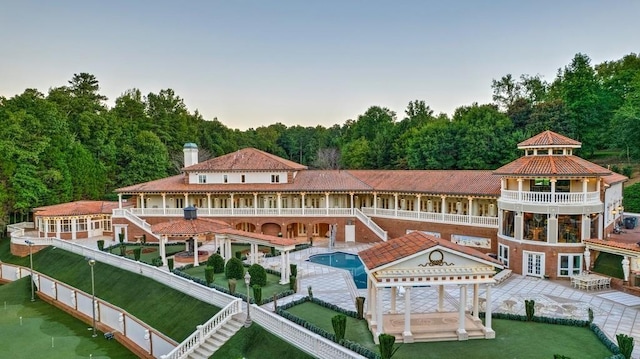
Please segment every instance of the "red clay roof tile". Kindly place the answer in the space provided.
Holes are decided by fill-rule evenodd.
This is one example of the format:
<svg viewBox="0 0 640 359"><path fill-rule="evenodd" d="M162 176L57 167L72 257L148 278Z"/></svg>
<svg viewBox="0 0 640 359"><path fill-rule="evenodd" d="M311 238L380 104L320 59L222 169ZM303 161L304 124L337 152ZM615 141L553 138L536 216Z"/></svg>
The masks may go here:
<svg viewBox="0 0 640 359"><path fill-rule="evenodd" d="M518 144L518 148L537 147L537 148L550 147L568 147L577 148L581 146L581 142L577 141L554 132L549 130L547 130L532 137Z"/></svg>
<svg viewBox="0 0 640 359"><path fill-rule="evenodd" d="M285 170L298 170L307 169L306 166L293 162L263 151L253 148L245 148L235 152L210 159L205 161L182 169L187 172L202 171L262 171Z"/></svg>
<svg viewBox="0 0 640 359"><path fill-rule="evenodd" d="M113 209L118 208L118 202L106 201L76 201L72 202L59 204L35 208L33 211L36 216L76 216L81 215L104 214L111 214Z"/></svg>

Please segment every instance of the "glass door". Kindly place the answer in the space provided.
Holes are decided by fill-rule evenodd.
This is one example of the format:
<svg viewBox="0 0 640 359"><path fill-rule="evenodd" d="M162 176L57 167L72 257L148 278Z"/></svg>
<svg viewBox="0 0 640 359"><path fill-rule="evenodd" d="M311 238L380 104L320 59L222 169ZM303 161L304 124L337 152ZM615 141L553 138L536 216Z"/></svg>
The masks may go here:
<svg viewBox="0 0 640 359"><path fill-rule="evenodd" d="M524 257L523 260L524 269L523 271L525 275L540 277L544 277L544 253L528 252L523 252Z"/></svg>

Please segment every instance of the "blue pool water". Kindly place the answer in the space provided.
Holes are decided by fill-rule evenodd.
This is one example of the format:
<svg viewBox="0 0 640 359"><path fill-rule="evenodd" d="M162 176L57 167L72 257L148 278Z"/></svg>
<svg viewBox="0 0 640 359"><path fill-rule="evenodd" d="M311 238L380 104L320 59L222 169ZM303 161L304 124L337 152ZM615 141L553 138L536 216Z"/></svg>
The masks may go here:
<svg viewBox="0 0 640 359"><path fill-rule="evenodd" d="M347 270L350 272L358 289L365 289L367 286L367 278L363 263L357 255L343 252L333 252L335 253L319 254L311 256L308 260L311 262Z"/></svg>

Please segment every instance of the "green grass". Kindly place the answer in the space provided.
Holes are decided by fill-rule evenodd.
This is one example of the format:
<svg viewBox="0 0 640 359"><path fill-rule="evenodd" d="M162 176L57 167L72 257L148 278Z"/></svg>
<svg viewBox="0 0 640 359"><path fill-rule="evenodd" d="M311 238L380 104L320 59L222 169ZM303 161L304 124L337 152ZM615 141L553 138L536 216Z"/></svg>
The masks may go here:
<svg viewBox="0 0 640 359"><path fill-rule="evenodd" d="M278 284L280 277L272 274L267 273L267 286L262 288L262 296L263 300L270 298L275 294L278 294L289 290L289 284L284 285ZM204 272L206 266L200 264L200 266L187 269L184 272L194 277L205 279ZM224 273L216 273L214 276L214 282L215 284L224 288L228 288L228 281L224 275ZM236 292L246 294L247 290L246 286L243 280L238 280L236 286ZM251 291L251 295L253 298L253 291Z"/></svg>
<svg viewBox="0 0 640 359"><path fill-rule="evenodd" d="M553 358L553 354L560 354L573 358L605 358L612 355L589 328L494 319L492 326L496 333L496 338L489 340L479 339L478 340L401 344L393 359L434 358L511 358L526 359ZM287 310L291 313L312 323L332 333L331 317L339 313L313 303L307 302ZM348 318L346 338L359 343L378 353L377 347L372 344L371 333L363 331L367 324L352 318Z"/></svg>
<svg viewBox="0 0 640 359"><path fill-rule="evenodd" d="M314 324L330 333L334 333L333 327L331 322L331 318L339 313L317 304L310 302L306 302L288 309L289 312ZM366 321L347 316L347 320L345 338L352 341L357 342L375 352L378 351L377 346L374 342Z"/></svg>
<svg viewBox="0 0 640 359"><path fill-rule="evenodd" d="M197 325L204 323L217 313L220 308L207 304L179 291L170 288L152 279L99 262L94 266L96 296L124 309L144 322L178 342L182 341L194 332ZM49 247L33 254L34 270L59 280L88 293L91 293L91 281L90 268L84 257L53 247ZM0 260L29 267L29 257L19 258L11 255L9 249L9 240L0 240Z"/></svg>
<svg viewBox="0 0 640 359"><path fill-rule="evenodd" d="M267 331L255 323L248 328L242 328L220 348L214 354L211 358L216 359L233 359L237 358L256 359L287 359L292 358L301 359L314 358Z"/></svg>
<svg viewBox="0 0 640 359"><path fill-rule="evenodd" d="M599 273L611 276L616 278L623 279L624 275L621 262L622 260L622 256L614 254L604 252L600 252L594 263L593 271Z"/></svg>
<svg viewBox="0 0 640 359"><path fill-rule="evenodd" d="M107 340L101 335L95 338L91 337L92 331L87 331L87 324L56 308L42 301L38 300L31 302L30 278L23 278L14 282L4 285L0 285L1 310L0 319L0 356L4 358L58 358L62 359L73 358L86 358L90 355L94 358L137 358L134 354L115 340Z"/></svg>

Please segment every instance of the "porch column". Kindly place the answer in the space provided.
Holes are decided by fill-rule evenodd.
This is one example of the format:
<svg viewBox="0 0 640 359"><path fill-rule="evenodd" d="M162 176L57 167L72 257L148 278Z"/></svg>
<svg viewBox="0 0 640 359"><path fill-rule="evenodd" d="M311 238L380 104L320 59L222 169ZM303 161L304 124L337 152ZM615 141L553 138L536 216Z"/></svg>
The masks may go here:
<svg viewBox="0 0 640 359"><path fill-rule="evenodd" d="M230 203L231 213L233 216L234 212L234 195L232 192L230 195Z"/></svg>
<svg viewBox="0 0 640 359"><path fill-rule="evenodd" d="M484 331L486 339L490 339L495 338L495 333L492 327L492 312L491 293L491 289L492 285L487 283L486 287L485 302L485 320Z"/></svg>
<svg viewBox="0 0 640 359"><path fill-rule="evenodd" d="M210 214L211 214L211 193L207 193L207 213Z"/></svg>
<svg viewBox="0 0 640 359"><path fill-rule="evenodd" d="M305 213L305 207L306 203L305 202L305 193L301 193L301 201L302 215L306 214Z"/></svg>
<svg viewBox="0 0 640 359"><path fill-rule="evenodd" d="M71 239L74 240L76 239L77 235L77 230L76 232L77 226L77 218L71 218Z"/></svg>
<svg viewBox="0 0 640 359"><path fill-rule="evenodd" d="M421 195L419 194L416 195L417 200L416 207L415 206L414 211L419 212L421 211Z"/></svg>
<svg viewBox="0 0 640 359"><path fill-rule="evenodd" d="M377 320L376 339L380 334L384 333L383 322L383 307L382 296L380 292L379 292L381 288L376 287L375 290L376 292Z"/></svg>
<svg viewBox="0 0 640 359"><path fill-rule="evenodd" d="M398 215L398 194L396 193L394 193L394 217L397 217Z"/></svg>
<svg viewBox="0 0 640 359"><path fill-rule="evenodd" d="M279 216L281 213L282 204L281 203L281 193L277 193L277 212Z"/></svg>
<svg viewBox="0 0 640 359"><path fill-rule="evenodd" d="M194 235L192 238L194 239L194 261L193 265L194 267L199 266L198 257L198 237Z"/></svg>
<svg viewBox="0 0 640 359"><path fill-rule="evenodd" d="M189 198L188 193L184 193L184 207L188 207L189 205Z"/></svg>
<svg viewBox="0 0 640 359"><path fill-rule="evenodd" d="M439 285L438 288L438 312L443 312L444 308L443 309L444 303L444 285Z"/></svg>
<svg viewBox="0 0 640 359"><path fill-rule="evenodd" d="M374 214L377 214L377 194L375 191L373 194L373 204Z"/></svg>
<svg viewBox="0 0 640 359"><path fill-rule="evenodd" d="M584 263L585 271L588 272L589 272L591 263L591 259L590 250L589 248L585 248L585 250L583 254L584 256Z"/></svg>
<svg viewBox="0 0 640 359"><path fill-rule="evenodd" d="M413 338L411 330L411 302L410 298L411 292L412 287L406 287L404 296L405 296L404 316L404 320L403 343L413 343Z"/></svg>
<svg viewBox="0 0 640 359"><path fill-rule="evenodd" d="M467 218L469 223L473 222L471 216L473 215L472 211L473 199L472 197L468 197L468 203Z"/></svg>
<svg viewBox="0 0 640 359"><path fill-rule="evenodd" d="M460 285L460 292L459 296L460 298L459 303L459 307L458 328L456 331L459 341L469 339L465 327L465 318L466 296L466 285Z"/></svg>
<svg viewBox="0 0 640 359"><path fill-rule="evenodd" d="M378 318L377 313L378 309L377 294L377 287L376 287L374 282L372 280L370 284L371 286L371 296L368 301L371 308L370 311L371 316L370 320L370 324L373 328L373 326L377 326L377 320ZM377 340L377 336L373 339Z"/></svg>
<svg viewBox="0 0 640 359"><path fill-rule="evenodd" d="M166 193L163 193L161 194L162 198L162 202L163 214L166 214Z"/></svg>
<svg viewBox="0 0 640 359"><path fill-rule="evenodd" d="M280 266L281 264L281 268L280 272L281 272L280 284L285 284L287 279L286 272L286 264L285 253L289 253L287 252L282 252L281 255L281 261Z"/></svg>
<svg viewBox="0 0 640 359"><path fill-rule="evenodd" d="M325 195L325 203L326 213L328 216L329 212L329 192L326 192Z"/></svg>
<svg viewBox="0 0 640 359"><path fill-rule="evenodd" d="M396 301L397 291L397 287L391 287L391 307L389 313L394 314L396 313Z"/></svg>
<svg viewBox="0 0 640 359"><path fill-rule="evenodd" d="M630 265L630 261L628 256L624 256L622 261L621 261L624 277L624 281L627 282L629 281Z"/></svg>
<svg viewBox="0 0 640 359"><path fill-rule="evenodd" d="M354 193L352 192L350 192L350 209L352 214L353 214L354 204Z"/></svg>
<svg viewBox="0 0 640 359"><path fill-rule="evenodd" d="M522 201L522 199L523 193L522 195L523 187L523 179L519 178L517 179L518 187L518 201Z"/></svg>
<svg viewBox="0 0 640 359"><path fill-rule="evenodd" d="M556 189L556 184L557 180L555 179L550 179L551 191L551 202L554 203L556 202L556 195L555 197Z"/></svg>
<svg viewBox="0 0 640 359"><path fill-rule="evenodd" d="M446 198L445 196L441 196L441 210L442 218L443 222L445 218L446 204Z"/></svg>
<svg viewBox="0 0 640 359"><path fill-rule="evenodd" d="M122 195L120 192L118 195L118 208L121 209L122 209Z"/></svg>
<svg viewBox="0 0 640 359"><path fill-rule="evenodd" d="M254 243L250 243L249 264L250 263L251 265L255 264L255 259L256 255L255 250L255 245Z"/></svg>
<svg viewBox="0 0 640 359"><path fill-rule="evenodd" d="M142 193L141 192L139 196L140 200L140 208L143 209L146 207L145 204L144 194Z"/></svg>
<svg viewBox="0 0 640 359"><path fill-rule="evenodd" d="M474 320L479 321L479 285L478 283L474 283L473 288L473 316Z"/></svg>
<svg viewBox="0 0 640 359"><path fill-rule="evenodd" d="M372 307L371 303L372 297L372 288L373 284L371 280L370 280L367 275L367 289L366 302L365 302L367 307L366 310L366 315L368 319L371 319Z"/></svg>
<svg viewBox="0 0 640 359"><path fill-rule="evenodd" d="M258 205L258 195L257 193L253 193L254 199L253 203L254 207L254 215L257 215Z"/></svg>
<svg viewBox="0 0 640 359"><path fill-rule="evenodd" d="M159 246L162 263L163 267L167 262L166 255L166 250L165 245L167 238L167 236L166 235L162 235L160 238L160 246Z"/></svg>

